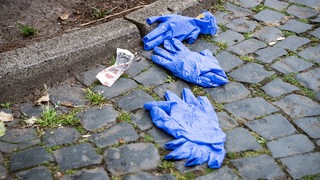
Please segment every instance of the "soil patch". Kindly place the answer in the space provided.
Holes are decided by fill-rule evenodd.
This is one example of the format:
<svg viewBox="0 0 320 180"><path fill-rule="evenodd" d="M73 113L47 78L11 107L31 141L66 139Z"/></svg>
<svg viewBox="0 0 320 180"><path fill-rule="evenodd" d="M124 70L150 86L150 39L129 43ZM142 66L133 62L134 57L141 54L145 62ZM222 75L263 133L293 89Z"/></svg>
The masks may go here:
<svg viewBox="0 0 320 180"><path fill-rule="evenodd" d="M120 15L105 19L96 23L90 24L94 25L111 20L118 17L122 17L129 13L128 8L129 9L154 2L156 0L13 0L0 0L0 52L8 51L23 47L34 42L43 40L79 29L89 27L90 25L85 26L81 26L81 24L93 21L102 17L125 11L127 12ZM27 25L36 29L37 33L34 35L26 37L21 33L21 25Z"/></svg>

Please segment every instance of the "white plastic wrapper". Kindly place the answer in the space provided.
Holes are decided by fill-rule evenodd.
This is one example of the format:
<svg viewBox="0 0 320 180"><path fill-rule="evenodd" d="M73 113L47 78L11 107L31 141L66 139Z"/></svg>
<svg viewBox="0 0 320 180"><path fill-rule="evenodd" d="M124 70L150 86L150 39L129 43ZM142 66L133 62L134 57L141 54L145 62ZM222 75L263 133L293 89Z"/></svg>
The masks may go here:
<svg viewBox="0 0 320 180"><path fill-rule="evenodd" d="M110 87L114 84L119 77L120 77L133 61L134 57L134 54L133 54L129 51L125 49L123 49L117 48L117 55L115 64L103 70L96 75L96 78L104 85Z"/></svg>

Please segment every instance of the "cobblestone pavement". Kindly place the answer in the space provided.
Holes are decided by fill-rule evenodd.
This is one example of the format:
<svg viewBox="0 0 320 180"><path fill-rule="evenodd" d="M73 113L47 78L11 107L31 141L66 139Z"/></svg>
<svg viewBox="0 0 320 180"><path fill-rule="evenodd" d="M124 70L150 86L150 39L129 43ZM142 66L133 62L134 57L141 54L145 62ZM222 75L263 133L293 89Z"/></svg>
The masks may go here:
<svg viewBox="0 0 320 180"><path fill-rule="evenodd" d="M14 106L8 109L2 108L4 112L13 113L17 118L7 125L6 135L0 138L0 178L9 179L141 179L305 179L319 178L320 172L320 66L320 25L320 0L290 0L286 1L270 0L235 0L215 7L215 12L220 28L218 36L203 36L193 44L188 46L192 51L211 50L227 73L231 83L222 87L205 89L180 80L164 69L152 63L149 58L152 52L144 52L141 46L130 51L139 53L140 59L132 64L127 72L110 88L98 84L93 76L105 66L100 65L77 76L75 81L68 81L58 86L48 89L51 101L51 116L55 113L62 114L58 116L70 124L56 128L54 124L46 124L50 129L39 126L28 126L24 121L33 116L37 118L48 118L48 105L38 106L28 103ZM183 87L188 87L197 95L207 95L215 108L222 128L227 135L227 140L225 146L227 153L223 166L216 170L209 169L206 164L194 167L185 168L183 161L164 161L162 157L170 151L163 150L163 144L174 139L154 126L147 112L142 108L144 103L163 99L164 92L169 89L180 95ZM106 100L103 104L96 105L88 100L89 90L102 93ZM72 123L74 118L80 121ZM47 112L46 117L42 112Z"/></svg>

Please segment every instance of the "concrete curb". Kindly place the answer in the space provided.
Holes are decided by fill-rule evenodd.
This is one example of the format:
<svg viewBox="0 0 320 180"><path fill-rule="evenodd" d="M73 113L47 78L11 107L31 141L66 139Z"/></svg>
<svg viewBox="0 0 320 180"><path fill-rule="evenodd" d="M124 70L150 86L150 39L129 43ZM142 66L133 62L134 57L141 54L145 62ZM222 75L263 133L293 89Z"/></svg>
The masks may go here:
<svg viewBox="0 0 320 180"><path fill-rule="evenodd" d="M0 74L0 103L10 101L23 101L26 96L38 89L42 88L43 84L50 86L63 81L83 71L112 57L115 53L117 47L129 49L140 46L140 37L148 33L153 27L146 24L145 19L151 16L154 16L171 13L177 13L190 16L194 16L200 13L207 4L215 2L212 0L188 0L184 1L174 0L159 0L126 16L125 19L116 19L106 23L93 27L62 35L61 37L57 37L16 50L0 53L0 65L1 69Z"/></svg>

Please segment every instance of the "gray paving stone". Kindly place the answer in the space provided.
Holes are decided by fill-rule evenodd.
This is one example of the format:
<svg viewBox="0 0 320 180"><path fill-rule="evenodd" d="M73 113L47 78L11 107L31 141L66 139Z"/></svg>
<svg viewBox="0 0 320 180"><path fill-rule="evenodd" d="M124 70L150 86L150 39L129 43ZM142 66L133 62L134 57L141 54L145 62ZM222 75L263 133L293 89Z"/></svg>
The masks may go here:
<svg viewBox="0 0 320 180"><path fill-rule="evenodd" d="M36 133L34 129L30 128L25 128L23 129L15 129L7 130L5 135L1 137L0 138L0 150L1 152L10 153L16 150L22 149L26 147L38 144L40 142L40 138L34 133Z"/></svg>
<svg viewBox="0 0 320 180"><path fill-rule="evenodd" d="M299 56L303 57L304 58L313 62L315 62L320 63L320 45L316 46L312 46L305 49L299 52Z"/></svg>
<svg viewBox="0 0 320 180"><path fill-rule="evenodd" d="M320 27L310 32L310 34L318 38L319 40L320 38ZM319 18L319 23L320 21L320 16Z"/></svg>
<svg viewBox="0 0 320 180"><path fill-rule="evenodd" d="M231 3L227 2L224 6L227 10L232 12L235 17L244 17L252 14L252 10L251 12L249 9L238 6Z"/></svg>
<svg viewBox="0 0 320 180"><path fill-rule="evenodd" d="M225 146L226 150L226 152L240 152L250 150L257 151L255 150L260 150L263 148L262 147L257 141L254 136L251 135L249 131L241 127L237 128L235 128L231 130L225 132L227 138Z"/></svg>
<svg viewBox="0 0 320 180"><path fill-rule="evenodd" d="M91 180L89 179L96 180L108 180L110 179L107 172L101 167L97 167L99 168L89 169L83 169L79 171L78 171L73 175L67 175L62 177L62 180Z"/></svg>
<svg viewBox="0 0 320 180"><path fill-rule="evenodd" d="M259 49L263 48L267 46L266 44L258 40L254 39L248 39L228 48L227 47L227 51L231 51L237 54L242 55L246 55L250 53L252 53Z"/></svg>
<svg viewBox="0 0 320 180"><path fill-rule="evenodd" d="M255 63L249 63L229 73L230 76L241 82L254 83L254 84L258 83L268 77L275 73L271 71L266 71L262 65Z"/></svg>
<svg viewBox="0 0 320 180"><path fill-rule="evenodd" d="M291 176L295 179L300 179L304 176L311 175L315 175L320 173L320 153L318 152L314 153L311 153L284 158L280 159L283 165L284 164L285 165L287 170Z"/></svg>
<svg viewBox="0 0 320 180"><path fill-rule="evenodd" d="M105 106L101 108L99 107L93 107L85 111L78 114L77 117L79 117L84 128L89 131L98 129L108 125L110 125L116 122L116 119L119 113L112 107L110 106Z"/></svg>
<svg viewBox="0 0 320 180"><path fill-rule="evenodd" d="M207 163L204 163L200 165L194 166L185 166L186 161L185 160L181 160L179 161L175 161L175 169L176 169L182 174L184 174L190 172L203 172L207 167L208 169L208 167Z"/></svg>
<svg viewBox="0 0 320 180"><path fill-rule="evenodd" d="M162 85L161 85L154 89L154 91L160 98L164 98L164 96L165 92L169 90L176 94L176 95L181 96L181 95L183 88L189 88L188 84L183 81L179 80L176 81L171 83L166 83Z"/></svg>
<svg viewBox="0 0 320 180"><path fill-rule="evenodd" d="M124 122L126 123L123 123L117 124L107 129L100 133L94 134L90 137L90 141L94 142L100 148L113 145L119 143L119 141L129 142L136 141L139 137L137 133L131 124Z"/></svg>
<svg viewBox="0 0 320 180"><path fill-rule="evenodd" d="M207 41L200 39L196 41L192 44L186 44L186 46L190 51L199 52L200 52L207 49L214 55L216 54L219 49L219 47Z"/></svg>
<svg viewBox="0 0 320 180"><path fill-rule="evenodd" d="M221 67L225 72L229 72L234 68L238 66L243 63L243 60L242 60L234 55L226 51L222 51L221 53L217 54L216 58L218 61Z"/></svg>
<svg viewBox="0 0 320 180"><path fill-rule="evenodd" d="M276 42L279 38L283 38L284 37L283 33L279 29L274 27L266 26L267 27L263 27L254 33L252 36L257 38L262 41L267 43Z"/></svg>
<svg viewBox="0 0 320 180"><path fill-rule="evenodd" d="M87 98L86 100L85 97L85 92L83 91L83 87L79 86L72 86L68 84L60 86L56 87L55 87L49 90L50 100L53 104L65 103L74 105L75 106L82 105L86 105L88 102Z"/></svg>
<svg viewBox="0 0 320 180"><path fill-rule="evenodd" d="M306 61L302 59L295 56L291 56L284 58L274 63L271 67L282 73L287 74L294 72L297 72L302 71L312 66L313 64Z"/></svg>
<svg viewBox="0 0 320 180"><path fill-rule="evenodd" d="M307 118L301 118L294 121L295 124L301 129L309 135L310 137L315 138L320 138L320 117L311 117Z"/></svg>
<svg viewBox="0 0 320 180"><path fill-rule="evenodd" d="M307 24L296 20L295 19L291 19L287 21L284 25L278 27L281 28L279 29L290 31L297 33L302 33L311 29L312 29L312 25Z"/></svg>
<svg viewBox="0 0 320 180"><path fill-rule="evenodd" d="M289 0L289 2L291 2L304 5L315 8L320 8L320 2L317 0Z"/></svg>
<svg viewBox="0 0 320 180"><path fill-rule="evenodd" d="M132 144L124 145L118 148L110 148L106 150L105 156L105 163L107 166L107 168L112 174L117 176L130 173L135 173L140 171L147 170L157 169L158 165L160 165L160 156L158 151L153 144L147 143L138 143Z"/></svg>
<svg viewBox="0 0 320 180"><path fill-rule="evenodd" d="M299 88L288 83L284 82L280 79L276 79L272 81L263 86L262 88L265 92L268 95L272 97L277 97L294 91L299 90Z"/></svg>
<svg viewBox="0 0 320 180"><path fill-rule="evenodd" d="M53 154L60 169L64 171L65 170L69 169L78 168L91 165L98 164L102 161L102 156L97 154L94 148L88 143L84 143L84 144L75 145L59 149L53 152Z"/></svg>
<svg viewBox="0 0 320 180"><path fill-rule="evenodd" d="M219 122L221 129L225 130L229 130L234 128L238 126L238 125L237 121L227 114L228 113L222 112L218 112L217 114Z"/></svg>
<svg viewBox="0 0 320 180"><path fill-rule="evenodd" d="M266 117L262 119L251 121L246 123L245 125L260 135L264 138L268 140L272 140L278 138L290 135L296 132L295 128L294 127L286 118L279 114L274 114L276 115L271 115Z"/></svg>
<svg viewBox="0 0 320 180"><path fill-rule="evenodd" d="M48 130L42 137L43 143L48 147L50 147L58 145L67 144L75 142L80 138L81 138L81 135L76 129L67 127L64 127L53 130Z"/></svg>
<svg viewBox="0 0 320 180"><path fill-rule="evenodd" d="M138 85L136 82L130 79L124 78L120 78L110 87L109 87L101 85L96 86L93 88L94 92L98 92L102 93L102 94L106 99L110 99L120 95L127 92L132 89L136 88Z"/></svg>
<svg viewBox="0 0 320 180"><path fill-rule="evenodd" d="M136 174L130 175L124 178L124 180L176 180L176 176L175 178L174 176L170 174L158 175L153 175L149 173L145 172L139 172Z"/></svg>
<svg viewBox="0 0 320 180"><path fill-rule="evenodd" d="M289 3L280 1L278 0L265 0L264 5L280 11L281 10L282 10L288 7Z"/></svg>
<svg viewBox="0 0 320 180"><path fill-rule="evenodd" d="M153 123L151 118L149 112L143 109L141 109L139 110L133 114L131 114L131 118L133 123L141 130L143 131L151 128L152 126L153 128Z"/></svg>
<svg viewBox="0 0 320 180"><path fill-rule="evenodd" d="M316 142L319 147L320 147L320 139Z"/></svg>
<svg viewBox="0 0 320 180"><path fill-rule="evenodd" d="M234 0L234 2L242 7L249 8L255 7L255 6L259 5L262 1L263 0Z"/></svg>
<svg viewBox="0 0 320 180"><path fill-rule="evenodd" d="M164 147L164 144L170 141L174 140L174 138L170 135L164 131L160 129L155 127L146 132L152 137L154 141L162 147Z"/></svg>
<svg viewBox="0 0 320 180"><path fill-rule="evenodd" d="M311 41L308 38L300 37L293 35L286 38L286 39L279 42L274 46L276 47L280 47L286 49L293 50L291 51L296 51L297 49L305 44L309 43Z"/></svg>
<svg viewBox="0 0 320 180"><path fill-rule="evenodd" d="M143 72L142 73L135 77L133 78L137 81L145 86L149 87L154 86L156 86L165 83L168 75L163 68L161 68L158 66L154 66Z"/></svg>
<svg viewBox="0 0 320 180"><path fill-rule="evenodd" d="M143 71L151 66L150 62L147 61L146 58L142 57L141 58L139 61L135 61L130 64L129 68L125 71L129 76L134 77L136 76Z"/></svg>
<svg viewBox="0 0 320 180"><path fill-rule="evenodd" d="M275 59L279 57L287 54L287 51L282 48L276 47L266 47L268 48L261 49L255 52L258 56L257 55L256 59L261 61L265 63L270 63Z"/></svg>
<svg viewBox="0 0 320 180"><path fill-rule="evenodd" d="M119 101L118 102L118 106L124 110L128 112L141 108L143 108L143 106L146 102L150 102L155 101L150 95L139 89L135 91L134 91L127 95L120 97Z"/></svg>
<svg viewBox="0 0 320 180"><path fill-rule="evenodd" d="M25 114L30 117L34 116L34 117L38 118L40 117L42 112L44 111L44 107L42 106L34 106L33 104L29 103L25 103L20 106L20 111L24 114Z"/></svg>
<svg viewBox="0 0 320 180"><path fill-rule="evenodd" d="M34 180L38 179L45 180L53 180L51 173L46 167L41 166L39 167L33 168L29 170L23 171L20 172L15 175L18 177L18 179L29 180Z"/></svg>
<svg viewBox="0 0 320 180"><path fill-rule="evenodd" d="M292 117L298 117L315 116L320 115L320 106L319 104L304 96L293 94L291 94L279 100L274 103L276 105L280 108L287 114Z"/></svg>
<svg viewBox="0 0 320 180"><path fill-rule="evenodd" d="M249 32L250 32L254 30L258 24L257 22L249 20L244 19L246 18L241 18L239 19L235 19L230 22L226 24L226 28L227 27L233 30L233 31L240 32L244 32L242 33Z"/></svg>
<svg viewBox="0 0 320 180"><path fill-rule="evenodd" d="M227 104L224 106L226 110L233 114L236 117L242 120L244 118L248 120L252 120L262 115L269 114L274 112L278 110L278 108L276 108L262 98L261 97L257 97L255 98L251 98L245 99Z"/></svg>
<svg viewBox="0 0 320 180"><path fill-rule="evenodd" d="M8 173L6 167L5 169L4 159L2 153L0 153L0 179L5 179L5 177L6 177Z"/></svg>
<svg viewBox="0 0 320 180"><path fill-rule="evenodd" d="M318 68L305 72L298 74L295 76L298 81L302 83L302 84L310 89L311 89L315 91L320 91L320 80L319 82L320 76L320 68Z"/></svg>
<svg viewBox="0 0 320 180"><path fill-rule="evenodd" d="M213 99L214 100L219 103L226 103L235 101L246 98L247 97L250 95L250 91L246 88L240 83L234 82L233 82L226 84L226 85L215 88L206 88L205 91L209 94L210 94Z"/></svg>
<svg viewBox="0 0 320 180"><path fill-rule="evenodd" d="M215 17L217 22L220 24L224 25L228 23L233 19L232 14L228 12L224 12L218 11L219 12L215 13ZM219 34L221 30L219 27L218 31L218 35Z"/></svg>
<svg viewBox="0 0 320 180"><path fill-rule="evenodd" d="M261 11L255 15L252 16L257 20L260 21L267 23L279 23L284 20L285 20L285 15L279 12L268 9L266 9Z"/></svg>
<svg viewBox="0 0 320 180"><path fill-rule="evenodd" d="M93 83L97 81L96 75L105 68L106 68L105 66L101 65L97 65L94 69L86 71L76 75L75 78L80 82L87 87L88 87Z"/></svg>
<svg viewBox="0 0 320 180"><path fill-rule="evenodd" d="M223 42L227 43L228 46L231 46L244 40L244 39L243 35L237 32L230 30L228 30L224 32L213 38L212 40L219 42Z"/></svg>
<svg viewBox="0 0 320 180"><path fill-rule="evenodd" d="M267 143L267 147L270 149L271 153L274 158L278 158L285 157L298 154L309 152L313 150L315 146L314 145L307 137L307 136L300 134L296 134L287 137L281 138L277 140L273 141Z"/></svg>
<svg viewBox="0 0 320 180"><path fill-rule="evenodd" d="M34 166L39 165L46 162L53 161L53 158L44 148L40 147L33 147L33 148L22 151L19 152L12 155L10 159L10 171L12 172L17 170L26 168Z"/></svg>
<svg viewBox="0 0 320 180"><path fill-rule="evenodd" d="M286 179L286 175L282 172L280 168L274 160L270 156L266 155L261 155L254 157L242 158L234 160L231 161L233 165L237 168L240 175L245 179Z"/></svg>
<svg viewBox="0 0 320 180"><path fill-rule="evenodd" d="M291 15L295 16L301 19L307 19L313 16L317 15L317 11L311 8L307 7L303 7L295 5L292 5L285 11Z"/></svg>
<svg viewBox="0 0 320 180"><path fill-rule="evenodd" d="M234 171L226 166L223 167L214 171L213 172L203 176L198 177L194 180L207 180L211 179L218 180L236 180L241 179L233 172Z"/></svg>
<svg viewBox="0 0 320 180"><path fill-rule="evenodd" d="M317 16L312 19L310 19L311 22L318 23L320 22L320 15Z"/></svg>
<svg viewBox="0 0 320 180"><path fill-rule="evenodd" d="M142 50L141 55L148 60L151 60L151 57L153 53L153 51L146 51Z"/></svg>

